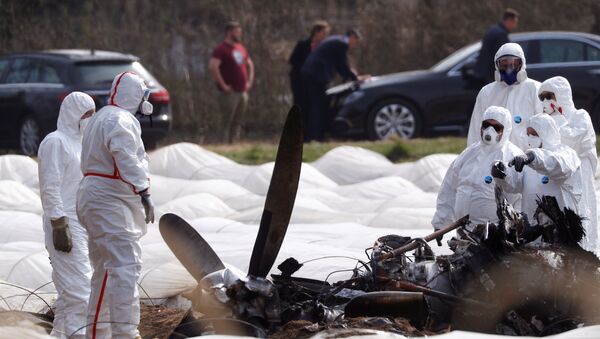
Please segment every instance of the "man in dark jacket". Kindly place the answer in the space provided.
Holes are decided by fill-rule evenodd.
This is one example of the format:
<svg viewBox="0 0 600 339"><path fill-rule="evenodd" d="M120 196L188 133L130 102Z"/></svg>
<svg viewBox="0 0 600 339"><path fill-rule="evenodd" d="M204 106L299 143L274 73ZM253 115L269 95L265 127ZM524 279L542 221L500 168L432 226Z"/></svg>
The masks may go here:
<svg viewBox="0 0 600 339"><path fill-rule="evenodd" d="M293 95L294 103L303 109L303 111L308 111L308 106L307 99L304 93L304 87L302 80L301 70L310 53L316 48L319 43L329 35L330 28L327 22L322 20L314 22L310 36L308 39L298 41L289 59L289 63L292 67L289 75L290 77L290 82Z"/></svg>
<svg viewBox="0 0 600 339"><path fill-rule="evenodd" d="M507 8L504 13L501 22L488 29L483 38L480 53L474 68L474 77L481 82L481 85L491 82L494 77L494 72L495 68L494 63L494 56L497 50L504 44L509 42L508 34L514 30L517 26L519 18L519 13L513 9Z"/></svg>
<svg viewBox="0 0 600 339"><path fill-rule="evenodd" d="M328 104L326 94L326 90L328 85L334 78L337 72L341 75L344 80L361 81L369 76L359 76L349 67L347 55L349 50L358 46L361 38L359 32L351 28L344 36L338 35L332 36L322 41L312 53L308 57L301 71L309 105L305 121L305 141L322 140L329 124Z"/></svg>

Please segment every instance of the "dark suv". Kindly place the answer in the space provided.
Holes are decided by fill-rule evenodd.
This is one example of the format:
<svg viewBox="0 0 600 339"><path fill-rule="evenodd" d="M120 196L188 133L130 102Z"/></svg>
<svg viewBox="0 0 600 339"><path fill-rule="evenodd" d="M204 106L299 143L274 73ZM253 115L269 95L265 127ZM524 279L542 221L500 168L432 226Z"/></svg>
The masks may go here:
<svg viewBox="0 0 600 339"><path fill-rule="evenodd" d="M142 137L147 148L154 148L157 141L166 135L171 126L170 97L168 92L141 64L138 58L130 54L93 50L51 50L40 52L5 55L0 58L0 132L0 147L17 148L25 155L35 155L40 142L44 136L56 129L56 124L61 102L66 95L73 91L81 91L92 95L98 110L106 104L113 78L119 73L125 71L132 71L144 78L148 86L152 90L149 100L154 107L151 124L149 117L138 117L142 127Z"/></svg>

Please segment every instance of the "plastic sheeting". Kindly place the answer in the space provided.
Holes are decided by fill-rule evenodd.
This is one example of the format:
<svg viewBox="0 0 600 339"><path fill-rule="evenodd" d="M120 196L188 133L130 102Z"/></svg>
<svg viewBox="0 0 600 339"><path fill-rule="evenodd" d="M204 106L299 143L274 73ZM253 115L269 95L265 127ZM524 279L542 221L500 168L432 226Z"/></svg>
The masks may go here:
<svg viewBox="0 0 600 339"><path fill-rule="evenodd" d="M293 256L305 264L296 275L332 281L348 277L359 261L366 259L364 249L370 247L376 238L391 233L421 237L431 232L430 222L435 209L436 194L447 168L456 155L441 154L429 156L412 163L394 164L378 154L364 149L344 146L334 149L313 163L303 164L298 194L290 226L276 263ZM150 153L151 189L159 216L169 212L182 216L208 241L224 262L245 271L248 267L274 163L255 166L241 165L193 144L185 143L168 146ZM0 308L39 311L46 307L42 300L23 290L34 291L50 305L55 297L49 259L44 247L36 161L22 156L0 156L0 273ZM143 267L140 282L142 298L168 298L196 287L196 283L174 256L162 239L156 223L148 226L148 234L142 238L143 254ZM447 247L442 247L435 252L448 253Z"/></svg>

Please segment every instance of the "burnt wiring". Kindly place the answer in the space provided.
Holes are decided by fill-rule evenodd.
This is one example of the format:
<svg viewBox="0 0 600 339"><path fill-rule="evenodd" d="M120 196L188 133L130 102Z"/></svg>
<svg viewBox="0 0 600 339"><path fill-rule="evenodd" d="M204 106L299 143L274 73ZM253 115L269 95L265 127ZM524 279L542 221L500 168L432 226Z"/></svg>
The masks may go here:
<svg viewBox="0 0 600 339"><path fill-rule="evenodd" d="M33 290L34 293L48 285L54 282L52 281L54 280L49 280L51 281L47 282ZM23 302L20 308L20 311L22 311L26 303L31 295L32 294L28 294L24 301Z"/></svg>
<svg viewBox="0 0 600 339"><path fill-rule="evenodd" d="M154 302L154 298L151 297L143 287L140 282L136 282L136 283L140 289L144 292L147 297L142 299L147 299L151 301L152 306L156 306L156 304Z"/></svg>
<svg viewBox="0 0 600 339"><path fill-rule="evenodd" d="M66 338L70 339L80 331L87 328L87 327L92 326L95 324L116 324L129 325L133 325L137 327L140 324L136 324L128 322L107 321L99 321L95 322L89 323L77 329Z"/></svg>
<svg viewBox="0 0 600 339"><path fill-rule="evenodd" d="M185 325L188 325L200 323L214 321L230 321L238 323L249 326L253 328L258 332L255 333L259 334L257 333L263 334L263 337L266 337L266 334L264 330L256 325L249 322L233 318L217 317L210 317L206 318L202 318L194 320L195 321L186 322ZM175 335L180 336L183 338L188 338L188 336L182 334L175 331L173 331L171 335Z"/></svg>
<svg viewBox="0 0 600 339"><path fill-rule="evenodd" d="M337 258L342 258L354 260L358 262L365 268L369 271L371 271L371 270L367 263L357 258L348 256L336 255L333 255L329 256L324 256L311 259L305 261L300 263L303 265L307 263L326 259Z"/></svg>
<svg viewBox="0 0 600 339"><path fill-rule="evenodd" d="M52 316L54 316L54 312L51 307L46 300L37 293L26 288L13 284L5 282L0 282L0 285L4 285L20 289L27 292L31 295L33 295L37 297L49 308L50 312L52 312Z"/></svg>

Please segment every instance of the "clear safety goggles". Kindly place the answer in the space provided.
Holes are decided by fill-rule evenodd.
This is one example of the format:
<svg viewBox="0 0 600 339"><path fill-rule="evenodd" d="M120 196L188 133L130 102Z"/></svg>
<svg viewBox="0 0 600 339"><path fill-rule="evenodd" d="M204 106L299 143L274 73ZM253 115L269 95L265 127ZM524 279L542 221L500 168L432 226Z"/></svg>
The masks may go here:
<svg viewBox="0 0 600 339"><path fill-rule="evenodd" d="M554 93L550 92L542 92L538 97L540 101L549 100L555 100L555 96Z"/></svg>
<svg viewBox="0 0 600 339"><path fill-rule="evenodd" d="M496 64L498 71L509 71L520 70L522 66L522 61L520 57L509 55L504 55L506 56L502 56L496 60Z"/></svg>
<svg viewBox="0 0 600 339"><path fill-rule="evenodd" d="M484 130L488 128L489 127L493 127L496 132L499 133L503 131L503 125L494 120L484 120L482 123L482 130Z"/></svg>
<svg viewBox="0 0 600 339"><path fill-rule="evenodd" d="M144 91L143 97L143 101L148 101L149 99L150 93L151 95L151 90L148 88L147 87Z"/></svg>

